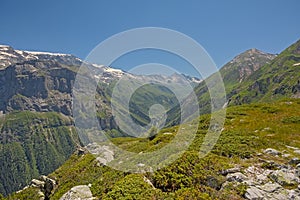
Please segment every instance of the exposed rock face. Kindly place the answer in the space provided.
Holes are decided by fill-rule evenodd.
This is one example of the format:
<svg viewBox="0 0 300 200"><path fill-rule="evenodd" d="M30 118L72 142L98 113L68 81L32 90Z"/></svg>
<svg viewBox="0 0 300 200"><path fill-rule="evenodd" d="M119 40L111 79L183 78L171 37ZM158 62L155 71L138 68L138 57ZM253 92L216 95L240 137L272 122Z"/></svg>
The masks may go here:
<svg viewBox="0 0 300 200"><path fill-rule="evenodd" d="M88 147L86 147L89 151L89 152L96 156L96 160L101 164L105 165L113 160L114 160L114 152L110 147L105 145L101 146L95 143L93 143L86 146Z"/></svg>
<svg viewBox="0 0 300 200"><path fill-rule="evenodd" d="M279 169L281 170L277 170L271 173L270 176L271 179L276 182L282 186L291 186L296 185L300 183L300 180L297 175L296 170L292 169Z"/></svg>
<svg viewBox="0 0 300 200"><path fill-rule="evenodd" d="M28 188L29 187L35 187L39 189L39 193L40 199L38 200L48 200L50 195L51 195L53 190L56 186L57 185L56 181L46 176L43 175L38 178L40 179L33 179L30 184L30 185L25 187L24 189Z"/></svg>
<svg viewBox="0 0 300 200"><path fill-rule="evenodd" d="M298 162L294 163L289 162L286 164L279 164L273 161L268 161L260 159L261 163L257 163L257 165L253 166L243 169L237 167L225 170L220 173L225 176L226 174L226 182L223 184L221 189L223 189L230 183L236 186L243 184L247 186L246 193L245 191L244 197L249 200L270 200L277 199L281 200L289 199L293 199L297 200L300 199L300 175L299 171L300 167L300 164L294 165ZM279 151L274 149L269 148L263 151L265 155L277 157L283 154ZM263 164L268 164L268 166L271 166L271 169L263 167L262 168ZM295 158L291 160L298 160L298 158Z"/></svg>
<svg viewBox="0 0 300 200"><path fill-rule="evenodd" d="M2 98L0 100L0 110L6 113L15 110L32 110L40 112L44 112L53 111L60 112L66 115L71 115L71 96L72 86L76 73L70 70L63 68L57 63L48 61L46 62L31 62L12 65L0 71L0 94ZM43 70L43 68L47 68L47 70Z"/></svg>
<svg viewBox="0 0 300 200"><path fill-rule="evenodd" d="M229 174L228 174L226 178L228 180L226 181L233 182L242 182L246 180L247 178L245 175L240 172L235 172L237 173Z"/></svg>
<svg viewBox="0 0 300 200"><path fill-rule="evenodd" d="M59 199L62 200L94 200L97 198L94 198L89 187L86 185L79 185L74 187L66 193Z"/></svg>
<svg viewBox="0 0 300 200"><path fill-rule="evenodd" d="M124 75L134 79L138 79L142 82L146 82L150 80L170 82L175 83L182 84L183 80L189 82L194 85L199 83L202 80L185 76L174 75L167 77L161 75L153 76L132 75L121 70L108 67L102 65L88 64L72 55L55 53L38 52L34 52L15 50L12 47L0 45L0 113L5 114L14 111L20 111L27 110L41 112L47 112L52 111L62 113L68 116L72 115L72 91L77 72L81 65L88 66L93 74L87 78L99 81L102 85L97 88L96 95L97 100L95 102L97 110L103 114L98 117L100 126L104 130L119 129L112 117L109 96L106 92L108 84L117 80Z"/></svg>
<svg viewBox="0 0 300 200"><path fill-rule="evenodd" d="M267 63L271 62L271 61L277 56L273 54L269 54L256 49L250 49L237 56L231 61L224 66L221 70L224 79L228 79L229 76L232 82L233 81L241 82L244 80L248 77L254 72Z"/></svg>

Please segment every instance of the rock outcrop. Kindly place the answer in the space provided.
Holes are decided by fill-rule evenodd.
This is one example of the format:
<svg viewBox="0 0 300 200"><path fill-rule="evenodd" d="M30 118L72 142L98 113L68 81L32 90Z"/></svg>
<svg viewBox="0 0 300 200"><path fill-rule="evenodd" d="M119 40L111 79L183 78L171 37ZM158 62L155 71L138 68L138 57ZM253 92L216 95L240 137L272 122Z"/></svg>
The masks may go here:
<svg viewBox="0 0 300 200"><path fill-rule="evenodd" d="M94 198L90 189L89 186L85 185L78 185L80 186L76 186L71 189L60 198L60 200L94 200L97 198Z"/></svg>
<svg viewBox="0 0 300 200"><path fill-rule="evenodd" d="M38 189L38 192L39 200L48 200L54 189L57 185L57 183L55 180L48 177L44 175L42 175L38 178L40 179L32 179L31 183L23 189L24 190L30 187L33 187ZM23 191L21 190L16 193Z"/></svg>
<svg viewBox="0 0 300 200"><path fill-rule="evenodd" d="M279 199L277 200L285 199L300 200L300 164L295 166L297 158L292 158L293 162L288 162L285 164L279 164L273 161L268 161L261 159L261 163L256 164L258 165L248 167L244 169L240 168L233 168L225 170L219 173L226 176L226 182L223 183L221 189L224 189L230 183L236 186L243 184L247 186L244 197L249 200L268 200ZM269 148L263 151L265 155L268 155L276 157L283 155L280 151L273 149ZM267 163L268 167L264 167Z"/></svg>

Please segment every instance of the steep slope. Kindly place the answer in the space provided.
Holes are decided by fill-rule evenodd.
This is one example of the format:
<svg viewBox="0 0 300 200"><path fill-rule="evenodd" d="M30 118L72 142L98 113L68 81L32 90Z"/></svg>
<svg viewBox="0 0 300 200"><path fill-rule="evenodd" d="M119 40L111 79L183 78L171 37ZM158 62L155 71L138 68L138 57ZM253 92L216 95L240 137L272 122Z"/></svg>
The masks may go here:
<svg viewBox="0 0 300 200"><path fill-rule="evenodd" d="M91 154L79 155L74 155L61 167L48 177L57 180L58 184L51 193L51 199L58 199L72 188L79 185L89 185L93 196L102 199L178 199L256 199L297 199L300 194L298 187L300 181L296 165L300 162L299 156L300 146L300 118L299 114L300 106L300 99L286 99L288 100L271 103L263 103L229 107L226 122L222 133L214 149L205 157L200 160L198 152L209 125L209 115L204 115L199 118L200 126L194 141L184 155L172 164L154 173L138 174L123 173L102 165ZM142 152L153 151L162 147L172 139L178 127L173 127L161 131L153 140L126 138L113 139L113 142L121 148L134 152ZM26 199L27 194L36 195L40 188L30 187L19 193L12 195L9 199ZM190 128L186 128L187 133Z"/></svg>
<svg viewBox="0 0 300 200"><path fill-rule="evenodd" d="M265 53L256 49L251 49L244 52L237 56L231 61L222 67L219 71L223 80L227 98L230 98L235 92L235 88L240 85L243 85L246 79L252 74L266 64L271 62L276 56L276 55ZM211 101L209 92L207 86L207 82L214 82L215 79L217 79L217 74L213 74L206 79L197 86L195 88L195 93L198 98L199 104L199 108L200 114L211 113ZM174 125L179 123L180 115L180 108L178 105L168 112L168 115L172 116L172 119L167 123L170 125Z"/></svg>
<svg viewBox="0 0 300 200"><path fill-rule="evenodd" d="M0 193L6 195L21 188L33 178L41 174L48 174L61 165L79 145L72 118L72 88L80 65L87 65L94 73L96 77L88 77L98 79L99 83L96 94L96 100L97 115L101 128L111 137L125 136L116 124L112 115L110 101L114 84L124 75L143 81L152 80L180 83L182 80L175 75L170 77L157 76L153 77L133 75L120 70L100 65L84 63L80 59L68 54L24 51L16 50L8 46L0 45L0 166L1 170L0 177ZM168 110L173 106L176 99L174 95L163 87L149 84L137 91L132 99L129 112L136 123L143 125L149 123L149 107L156 103L162 103ZM157 101L157 99L163 100L163 102Z"/></svg>
<svg viewBox="0 0 300 200"><path fill-rule="evenodd" d="M276 55L263 52L259 50L255 49L250 49L235 57L235 58L220 69L220 72L222 76L227 93L231 91L234 86L238 84L243 82L246 79L252 74L266 64L270 63L276 56Z"/></svg>
<svg viewBox="0 0 300 200"><path fill-rule="evenodd" d="M300 96L300 40L294 44L289 47L280 54L270 63L261 68L250 76L245 82L245 84L239 85L235 90L236 94L232 96L231 100L231 104L239 104L252 102L265 101L270 101L282 98L290 97L299 98Z"/></svg>
<svg viewBox="0 0 300 200"><path fill-rule="evenodd" d="M96 77L89 77L98 79L99 83L96 96L97 100L96 105L98 109L98 116L102 129L106 130L119 129L113 121L111 110L110 99L114 84L123 76L129 76L142 82L150 81L159 83L166 82L182 84L183 80L188 81L194 85L201 81L187 76L173 75L168 77L159 75L155 76L140 76L127 73L126 72L101 65L89 64L84 63L79 59L71 55L65 54L41 52L34 52L15 50L11 47L2 45L0 48L0 61L1 65L0 72L0 113L7 113L18 110L20 111L27 110L41 112L58 112L68 116L72 114L71 104L72 96L72 88L76 77L76 73L82 64L86 64L94 73ZM137 96L148 104L154 104L160 102L155 102L158 98L163 96L170 97L170 92L161 87L154 86L153 88L147 87L149 92L154 96L150 99L146 97L146 92L142 90L134 95ZM140 116L131 112L133 119L140 124L145 124L144 116L148 116L148 110L144 110L144 105L140 102L135 103L133 98L132 110L141 112ZM166 109L172 108L172 100Z"/></svg>
<svg viewBox="0 0 300 200"><path fill-rule="evenodd" d="M42 174L48 174L57 168L67 160L71 154L75 151L76 147L79 143L71 118L57 113L38 113L26 111L21 112L16 112L0 116L0 178L0 193L6 195L23 187L32 179Z"/></svg>

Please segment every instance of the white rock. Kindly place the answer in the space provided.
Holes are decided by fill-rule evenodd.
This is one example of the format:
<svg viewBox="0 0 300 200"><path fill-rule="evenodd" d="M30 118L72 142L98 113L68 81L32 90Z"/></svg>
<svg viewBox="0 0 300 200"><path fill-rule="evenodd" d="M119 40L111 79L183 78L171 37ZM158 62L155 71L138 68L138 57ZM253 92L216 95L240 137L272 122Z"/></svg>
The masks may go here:
<svg viewBox="0 0 300 200"><path fill-rule="evenodd" d="M275 183L273 183L269 182L262 186L260 188L266 192L271 193L273 193L279 190L283 189L279 184Z"/></svg>
<svg viewBox="0 0 300 200"><path fill-rule="evenodd" d="M74 187L66 193L59 199L62 200L94 200L97 199L93 197L90 188L86 185L79 185Z"/></svg>
<svg viewBox="0 0 300 200"><path fill-rule="evenodd" d="M245 198L249 200L263 200L264 198L264 192L256 187L253 186L247 189L245 194Z"/></svg>
<svg viewBox="0 0 300 200"><path fill-rule="evenodd" d="M269 154L275 156L280 154L280 152L278 150L270 148L267 148L264 152L264 153Z"/></svg>
<svg viewBox="0 0 300 200"><path fill-rule="evenodd" d="M294 153L299 154L300 154L300 150L298 149L299 150L294 150Z"/></svg>
<svg viewBox="0 0 300 200"><path fill-rule="evenodd" d="M45 182L35 179L34 178L31 182L31 185L35 187L38 187L43 188L45 184Z"/></svg>

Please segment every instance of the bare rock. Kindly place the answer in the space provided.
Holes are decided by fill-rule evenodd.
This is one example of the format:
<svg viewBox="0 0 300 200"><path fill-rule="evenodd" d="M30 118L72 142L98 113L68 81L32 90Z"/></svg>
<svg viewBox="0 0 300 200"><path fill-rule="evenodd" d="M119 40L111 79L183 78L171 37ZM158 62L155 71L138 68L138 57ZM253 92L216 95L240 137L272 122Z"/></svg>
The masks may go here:
<svg viewBox="0 0 300 200"><path fill-rule="evenodd" d="M34 179L32 180L30 185L34 187L36 187L42 189L44 188L45 183L46 182L42 181L36 179Z"/></svg>
<svg viewBox="0 0 300 200"><path fill-rule="evenodd" d="M226 176L228 174L233 173L240 172L240 168L236 167L234 168L232 168L224 170L221 171L220 174Z"/></svg>
<svg viewBox="0 0 300 200"><path fill-rule="evenodd" d="M264 198L264 192L256 187L252 186L251 187L247 189L245 194L245 198L249 200L263 200Z"/></svg>
<svg viewBox="0 0 300 200"><path fill-rule="evenodd" d="M274 156L282 154L278 151L278 150L270 148L268 148L263 152L266 154L273 155Z"/></svg>
<svg viewBox="0 0 300 200"><path fill-rule="evenodd" d="M76 186L71 189L60 198L60 200L93 200L97 199L93 197L90 188L86 185L78 185L80 186Z"/></svg>
<svg viewBox="0 0 300 200"><path fill-rule="evenodd" d="M260 187L263 191L270 193L273 193L278 191L282 189L283 189L278 183L274 183L268 182L270 183L267 183L264 185Z"/></svg>
<svg viewBox="0 0 300 200"><path fill-rule="evenodd" d="M281 185L282 186L288 186L297 185L300 181L296 174L296 172L290 170L280 169L282 170L277 170L270 174L270 178L274 181Z"/></svg>
<svg viewBox="0 0 300 200"><path fill-rule="evenodd" d="M237 173L229 174L226 176L227 181L232 182L242 182L246 180L247 178L245 175L240 172L235 172Z"/></svg>

